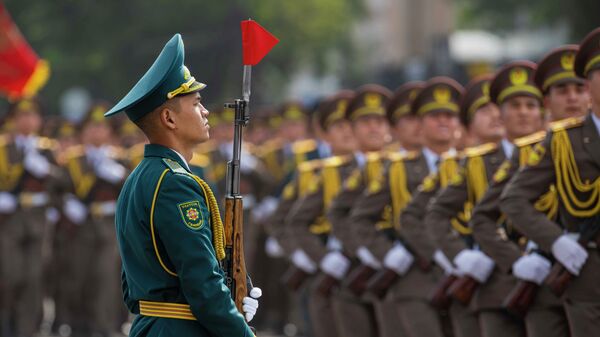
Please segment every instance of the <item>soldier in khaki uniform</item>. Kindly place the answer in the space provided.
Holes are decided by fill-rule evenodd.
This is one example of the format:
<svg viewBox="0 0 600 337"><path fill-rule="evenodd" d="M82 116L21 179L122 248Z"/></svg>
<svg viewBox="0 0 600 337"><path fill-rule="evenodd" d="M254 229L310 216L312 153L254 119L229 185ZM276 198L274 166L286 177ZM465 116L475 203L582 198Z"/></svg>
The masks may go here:
<svg viewBox="0 0 600 337"><path fill-rule="evenodd" d="M119 330L120 326L120 266L114 224L115 207L117 197L129 170L121 163L123 159L123 150L110 145L113 130L104 117L108 105L98 104L93 106L82 123L80 135L82 145L76 145L67 150L63 164L63 179L57 190L61 192L63 220L70 225L72 234L70 238L74 253L70 261L70 280L63 286L68 287L72 315L71 322L74 336L96 335L107 336Z"/></svg>
<svg viewBox="0 0 600 337"><path fill-rule="evenodd" d="M506 130L506 136L500 141L496 136L496 142L484 144L465 150L465 159L461 173L443 190L436 197L430 208L426 221L437 245L448 258L453 261L461 275L480 285L475 293L471 308L477 311L482 336L507 336L524 335L524 328L522 322L507 315L502 308L502 302L515 283L514 278L495 270L493 260L478 249L471 235L471 229L464 225L470 218L471 211L484 194L495 172L503 161L512 155L514 140L540 130L543 125L543 116L541 112L541 94L533 82L534 63L526 61L517 61L508 64L495 74L489 88L491 101L500 107L501 118Z"/></svg>
<svg viewBox="0 0 600 337"><path fill-rule="evenodd" d="M0 141L0 214L3 219L0 228L0 246L2 250L1 275L3 285L2 306L5 311L2 323L8 334L19 336L30 336L37 332L42 319L43 269L42 244L47 230L46 210L52 198L48 191L49 184L56 178L55 156L53 151L57 148L55 141L37 136L42 124L42 112L38 102L31 100L22 100L11 106L10 117L15 126L13 136L4 135Z"/></svg>
<svg viewBox="0 0 600 337"><path fill-rule="evenodd" d="M422 334L429 336L442 336L442 329L437 312L425 302L431 288L434 284L439 271L424 265L429 263L429 256L425 255L421 258L422 251L412 248L421 246L415 241L422 241L422 235L415 236L416 231L409 231L410 227L405 227L400 217L407 204L411 202L411 195L428 174L436 172L440 155L450 149L454 132L458 124L456 116L458 109L457 104L462 92L462 86L447 77L437 77L426 82L424 88L414 97L414 101L409 100L411 113L421 119L421 137L423 147L421 151L392 156L386 172L381 179L371 183L360 197L352 211L350 219L355 235L359 240L360 250L367 249L384 268L399 277L380 306L389 313L385 316L401 326L397 329L407 336Z"/></svg>
<svg viewBox="0 0 600 337"><path fill-rule="evenodd" d="M417 81L413 81L404 84L395 90L393 98L387 108L387 116L392 128L392 136L394 142L386 148L391 152L398 151L402 153L413 151L417 151L421 150L420 117L410 113L410 105L416 96L424 86L424 82Z"/></svg>
<svg viewBox="0 0 600 337"><path fill-rule="evenodd" d="M591 113L585 117L567 119L553 124L546 138L530 153L526 167L518 171L510 181L502 194L501 207L508 217L520 231L537 244L542 251L552 254L560 264L575 276L566 287L564 306L569 323L570 334L575 337L595 335L600 329L600 287L599 283L600 257L597 248L597 233L589 232L598 227L600 177L600 29L595 29L582 42L576 56L574 68L576 74L585 79L590 90L591 102ZM545 214L536 210L534 204L546 191L551 184L555 184L560 204L559 215L561 219L558 223L547 218ZM594 221L582 221L591 217Z"/></svg>
<svg viewBox="0 0 600 337"><path fill-rule="evenodd" d="M317 270L317 261L327 253L326 243L331 227L324 217L326 211L332 200L339 191L342 183L356 165L352 155L355 150L355 144L349 123L345 117L345 110L348 103L353 96L353 92L343 91L320 104L317 116L324 140L331 146L332 156L327 158L309 161L300 165L314 167L311 181L306 181L306 177L301 177L303 185L307 185L305 190L292 207L286 219L286 235L291 255L291 260L294 265L309 274L314 274ZM308 306L312 332L316 337L339 336L336 325L332 323L334 318L331 306L330 298L320 293L317 288L318 278L310 283L309 291ZM300 167L300 175L306 175L305 171L313 168Z"/></svg>
<svg viewBox="0 0 600 337"><path fill-rule="evenodd" d="M503 164L494 176L489 188L473 212L470 224L473 230L474 237L484 252L492 258L500 271L504 273L512 273L518 279L535 283L540 285L550 269L550 261L531 245L525 246L527 240L514 229L514 225L502 220L502 214L500 210L500 196L507 183L521 165L525 165L529 151L545 137L544 131L514 140L516 147L511 159ZM576 77L572 69L577 46L571 45L555 49L542 59L533 78L544 95L544 105L551 121L559 120L571 116L580 116L586 114L590 99L581 79ZM569 336L566 317L560 300L546 287L540 287L532 306L526 314L525 321L528 336ZM555 194L549 189L548 193L537 202L536 209L543 211L551 218L556 219L557 207ZM547 272L536 272L543 269Z"/></svg>

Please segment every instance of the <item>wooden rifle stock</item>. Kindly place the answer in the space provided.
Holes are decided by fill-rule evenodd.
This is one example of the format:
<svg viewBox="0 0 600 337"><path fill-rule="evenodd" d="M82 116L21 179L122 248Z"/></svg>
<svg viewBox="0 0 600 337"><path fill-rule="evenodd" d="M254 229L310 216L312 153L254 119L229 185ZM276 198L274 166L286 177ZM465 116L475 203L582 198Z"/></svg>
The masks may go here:
<svg viewBox="0 0 600 337"><path fill-rule="evenodd" d="M375 295L379 298L384 298L387 293L388 289L396 282L399 276L396 272L388 268L384 268L379 271L371 278L367 284L367 290Z"/></svg>
<svg viewBox="0 0 600 337"><path fill-rule="evenodd" d="M575 276L568 271L563 265L558 262L554 264L545 282L554 294L558 297L563 295L568 285Z"/></svg>
<svg viewBox="0 0 600 337"><path fill-rule="evenodd" d="M299 290L308 278L311 275L298 267L292 265L292 266L288 268L281 278L281 282L290 290L295 292Z"/></svg>
<svg viewBox="0 0 600 337"><path fill-rule="evenodd" d="M318 276L316 283L317 281L317 292L322 296L326 298L327 298L331 295L332 291L332 290L335 286L339 285L339 281L333 277L327 274L323 273Z"/></svg>
<svg viewBox="0 0 600 337"><path fill-rule="evenodd" d="M366 265L362 264L353 270L349 275L347 279L343 282L343 286L347 288L354 294L357 296L361 296L367 289L367 285L369 280L377 271L373 268Z"/></svg>
<svg viewBox="0 0 600 337"><path fill-rule="evenodd" d="M241 197L227 197L225 203L225 221L224 225L225 239L225 247L226 257L224 263L224 269L226 277L226 284L230 290L234 301L239 312L243 313L243 298L247 296L248 292L248 284L243 245L243 203Z"/></svg>
<svg viewBox="0 0 600 337"><path fill-rule="evenodd" d="M468 305L480 283L470 276L465 275L459 278L452 284L448 290L449 295L453 298L457 300L464 305Z"/></svg>
<svg viewBox="0 0 600 337"><path fill-rule="evenodd" d="M429 302L436 308L441 310L449 308L451 302L451 298L448 294L448 290L458 279L458 277L452 274L448 275L445 275L443 279L439 281L437 285L434 289L429 298Z"/></svg>
<svg viewBox="0 0 600 337"><path fill-rule="evenodd" d="M505 299L503 303L503 307L507 309L509 312L519 316L524 317L528 311L537 293L539 286L533 282L527 281L519 281L509 294Z"/></svg>

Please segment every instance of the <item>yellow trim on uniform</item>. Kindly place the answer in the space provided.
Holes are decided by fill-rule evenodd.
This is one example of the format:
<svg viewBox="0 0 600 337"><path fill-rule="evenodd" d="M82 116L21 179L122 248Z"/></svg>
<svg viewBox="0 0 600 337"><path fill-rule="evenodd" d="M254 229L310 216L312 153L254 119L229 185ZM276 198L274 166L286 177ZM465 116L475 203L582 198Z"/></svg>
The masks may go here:
<svg viewBox="0 0 600 337"><path fill-rule="evenodd" d="M8 155L6 149L6 143L0 143L0 189L4 191L10 191L14 189L24 171L23 165L21 163L12 165L9 161Z"/></svg>
<svg viewBox="0 0 600 337"><path fill-rule="evenodd" d="M455 103L449 102L445 103L435 102L430 102L420 107L417 112L417 115L424 115L429 112L436 110L442 110L442 109L451 111L452 113L456 113L456 115L459 111L459 106Z"/></svg>
<svg viewBox="0 0 600 337"><path fill-rule="evenodd" d="M171 170L167 168L162 173L157 183L152 201L151 207L150 218L150 227L153 246L158 260L162 268L169 274L173 276L177 277L176 273L167 268L162 259L158 250L154 228L154 214L156 202L158 195L159 190L165 175ZM141 305L141 300L140 303Z"/></svg>
<svg viewBox="0 0 600 337"><path fill-rule="evenodd" d="M587 76L587 74L591 69L593 67L600 63L600 55L596 55L598 56L593 57L586 65L583 72L584 76Z"/></svg>
<svg viewBox="0 0 600 337"><path fill-rule="evenodd" d="M364 106L354 111L350 114L350 119L353 121L361 117L369 115L385 116L385 108L381 106L376 108Z"/></svg>
<svg viewBox="0 0 600 337"><path fill-rule="evenodd" d="M537 87L527 84L522 85L517 85L511 86L501 91L498 96L497 100L499 104L503 103L506 98L511 95L518 93L526 93L531 94L540 99L543 97L540 91Z"/></svg>
<svg viewBox="0 0 600 337"><path fill-rule="evenodd" d="M549 77L543 82L542 89L544 91L548 90L549 87L558 81L565 79L571 78L573 79L577 79L577 76L576 76L574 71L563 71L565 72L560 72L553 75Z"/></svg>
<svg viewBox="0 0 600 337"><path fill-rule="evenodd" d="M490 100L489 96L485 95L480 97L471 104L469 108L467 113L469 118L473 118L472 117L477 110L486 104L490 102Z"/></svg>
<svg viewBox="0 0 600 337"><path fill-rule="evenodd" d="M407 114L410 113L410 105L408 104L404 104L396 109L393 113L392 116L397 120Z"/></svg>
<svg viewBox="0 0 600 337"><path fill-rule="evenodd" d="M187 320L197 320L195 316L192 313L189 304L172 303L162 302L158 302L139 300L140 315L153 317L168 318Z"/></svg>
<svg viewBox="0 0 600 337"><path fill-rule="evenodd" d="M171 99L176 96L180 94L183 94L191 92L197 90L203 89L206 85L202 83L198 83L194 85L195 81L195 77L190 77L190 79L186 82L180 85L179 87L172 91L167 94L167 99Z"/></svg>

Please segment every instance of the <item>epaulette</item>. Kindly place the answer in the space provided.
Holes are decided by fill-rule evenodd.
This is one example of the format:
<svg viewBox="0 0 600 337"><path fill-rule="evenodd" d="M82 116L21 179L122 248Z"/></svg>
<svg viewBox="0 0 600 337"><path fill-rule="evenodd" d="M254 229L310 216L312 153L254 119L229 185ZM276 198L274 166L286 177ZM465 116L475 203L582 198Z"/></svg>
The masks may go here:
<svg viewBox="0 0 600 337"><path fill-rule="evenodd" d="M57 148L58 148L58 142L55 140L50 138L44 137L39 137L37 145L38 149L49 150L53 150Z"/></svg>
<svg viewBox="0 0 600 337"><path fill-rule="evenodd" d="M440 158L443 162L444 160L457 159L460 157L458 151L452 150L454 151L447 151L441 154Z"/></svg>
<svg viewBox="0 0 600 337"><path fill-rule="evenodd" d="M85 149L83 145L75 145L68 147L65 151L65 158L68 160L85 155Z"/></svg>
<svg viewBox="0 0 600 337"><path fill-rule="evenodd" d="M292 145L292 151L295 153L305 153L313 151L317 149L318 145L317 141L313 139L305 139L307 140L302 140L294 142Z"/></svg>
<svg viewBox="0 0 600 337"><path fill-rule="evenodd" d="M190 173L181 166L177 161L167 158L163 158L162 160L169 169L174 173L189 175Z"/></svg>
<svg viewBox="0 0 600 337"><path fill-rule="evenodd" d="M410 160L414 160L420 157L421 153L420 151L408 151L404 152L390 152L387 156L387 158L391 161Z"/></svg>
<svg viewBox="0 0 600 337"><path fill-rule="evenodd" d="M521 137L514 140L514 144L518 147L521 147L531 145L539 142L543 140L544 139L546 135L546 131L540 131L534 133L527 136Z"/></svg>
<svg viewBox="0 0 600 337"><path fill-rule="evenodd" d="M279 150L283 147L283 143L278 139L272 139L259 146L257 146L256 152L256 156L263 158L268 155L268 154Z"/></svg>
<svg viewBox="0 0 600 337"><path fill-rule="evenodd" d="M381 152L369 152L365 154L366 162L371 162L380 161L385 155L385 153Z"/></svg>
<svg viewBox="0 0 600 337"><path fill-rule="evenodd" d="M581 116L579 117L573 117L567 118L557 121L550 123L550 129L555 132L571 128L583 124L586 118L586 116Z"/></svg>
<svg viewBox="0 0 600 337"><path fill-rule="evenodd" d="M200 153L194 153L192 159L189 164L192 165L199 167L207 167L210 163L210 159L207 155Z"/></svg>
<svg viewBox="0 0 600 337"><path fill-rule="evenodd" d="M472 157L481 156L489 153L497 149L499 144L495 143L486 143L484 144L472 147L466 148L464 152L466 157Z"/></svg>
<svg viewBox="0 0 600 337"><path fill-rule="evenodd" d="M339 156L334 156L327 158L323 160L323 166L330 167L338 167L347 164L352 158L351 156L347 155L341 155Z"/></svg>
<svg viewBox="0 0 600 337"><path fill-rule="evenodd" d="M298 167L298 171L301 172L306 172L311 171L317 169L321 167L323 163L323 160L319 159L315 159L313 160L305 161L299 164Z"/></svg>

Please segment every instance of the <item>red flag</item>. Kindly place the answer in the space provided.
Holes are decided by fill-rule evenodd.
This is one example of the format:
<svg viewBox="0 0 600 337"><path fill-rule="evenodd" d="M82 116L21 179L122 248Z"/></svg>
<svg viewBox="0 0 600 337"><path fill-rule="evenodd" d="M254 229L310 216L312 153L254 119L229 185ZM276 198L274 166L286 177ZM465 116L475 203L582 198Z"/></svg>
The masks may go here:
<svg viewBox="0 0 600 337"><path fill-rule="evenodd" d="M241 22L243 56L243 64L253 66L259 63L279 41L279 40L256 22L252 20L246 20Z"/></svg>
<svg viewBox="0 0 600 337"><path fill-rule="evenodd" d="M15 99L33 96L46 82L49 76L49 67L46 61L40 59L32 49L22 35L12 20L9 14L0 2L0 94L6 95L10 99Z"/></svg>

